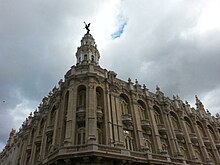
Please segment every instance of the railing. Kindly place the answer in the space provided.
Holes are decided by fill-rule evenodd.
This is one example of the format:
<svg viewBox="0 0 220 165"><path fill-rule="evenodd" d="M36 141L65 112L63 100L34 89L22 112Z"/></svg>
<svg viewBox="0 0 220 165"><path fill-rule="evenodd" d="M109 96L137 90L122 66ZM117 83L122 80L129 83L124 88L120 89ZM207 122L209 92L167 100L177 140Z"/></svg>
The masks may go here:
<svg viewBox="0 0 220 165"><path fill-rule="evenodd" d="M150 121L146 119L142 120L141 121L141 126L145 129L146 129L150 128L151 124L150 126Z"/></svg>
<svg viewBox="0 0 220 165"><path fill-rule="evenodd" d="M53 133L54 125L49 125L51 126L47 126L46 133L46 135Z"/></svg>
<svg viewBox="0 0 220 165"><path fill-rule="evenodd" d="M131 114L123 114L122 117L122 121L124 124L128 124L128 125L132 124L132 118Z"/></svg>
<svg viewBox="0 0 220 165"><path fill-rule="evenodd" d="M192 142L193 143L197 143L198 141L198 137L197 139L196 133L189 133L190 138Z"/></svg>
<svg viewBox="0 0 220 165"><path fill-rule="evenodd" d="M42 135L38 135L35 139L34 143L37 144L41 143L42 139Z"/></svg>
<svg viewBox="0 0 220 165"><path fill-rule="evenodd" d="M166 134L167 130L164 124L158 124L157 127L158 127L158 131L162 134Z"/></svg>
<svg viewBox="0 0 220 165"><path fill-rule="evenodd" d="M178 139L182 139L184 136L184 135L181 129L176 129L174 130L176 135L176 136Z"/></svg>

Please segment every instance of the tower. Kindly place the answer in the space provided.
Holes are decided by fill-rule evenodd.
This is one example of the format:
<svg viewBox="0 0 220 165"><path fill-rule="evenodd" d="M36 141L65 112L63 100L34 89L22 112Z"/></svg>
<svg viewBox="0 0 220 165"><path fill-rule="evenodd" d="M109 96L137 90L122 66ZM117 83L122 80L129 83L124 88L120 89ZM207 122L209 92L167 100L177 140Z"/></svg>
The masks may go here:
<svg viewBox="0 0 220 165"><path fill-rule="evenodd" d="M97 65L99 65L99 60L100 56L99 52L97 48L97 44L96 46L95 41L92 35L88 32L83 36L83 37L81 41L81 46L79 47L78 48L76 53L77 65L80 64L93 63Z"/></svg>

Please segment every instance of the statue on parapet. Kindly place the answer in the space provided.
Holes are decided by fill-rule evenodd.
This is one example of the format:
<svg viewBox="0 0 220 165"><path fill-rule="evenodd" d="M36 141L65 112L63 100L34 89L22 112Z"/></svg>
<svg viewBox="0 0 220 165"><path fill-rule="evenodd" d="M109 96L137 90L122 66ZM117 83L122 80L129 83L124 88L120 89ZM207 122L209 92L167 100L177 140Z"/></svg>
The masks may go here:
<svg viewBox="0 0 220 165"><path fill-rule="evenodd" d="M83 28L87 30L87 33L89 33L90 29L89 30L90 24L89 22L87 25L85 21L84 20L85 28Z"/></svg>

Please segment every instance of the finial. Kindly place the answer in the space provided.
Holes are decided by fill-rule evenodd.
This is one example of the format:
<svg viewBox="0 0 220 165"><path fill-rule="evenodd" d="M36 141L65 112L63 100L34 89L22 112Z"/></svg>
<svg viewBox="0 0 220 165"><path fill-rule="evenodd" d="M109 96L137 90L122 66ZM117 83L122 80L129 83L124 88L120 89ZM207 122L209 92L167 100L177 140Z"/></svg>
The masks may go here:
<svg viewBox="0 0 220 165"><path fill-rule="evenodd" d="M176 98L179 100L180 99L178 95L176 95Z"/></svg>
<svg viewBox="0 0 220 165"><path fill-rule="evenodd" d="M156 85L156 90L159 91L160 91L160 89L158 85Z"/></svg>
<svg viewBox="0 0 220 165"><path fill-rule="evenodd" d="M138 84L138 80L136 79L135 78L135 83Z"/></svg>
<svg viewBox="0 0 220 165"><path fill-rule="evenodd" d="M87 25L85 21L84 20L85 28L83 28L87 30L87 34L89 34L90 28L89 30L90 24L89 22Z"/></svg>
<svg viewBox="0 0 220 165"><path fill-rule="evenodd" d="M131 81L131 79L129 77L128 80L129 84Z"/></svg>

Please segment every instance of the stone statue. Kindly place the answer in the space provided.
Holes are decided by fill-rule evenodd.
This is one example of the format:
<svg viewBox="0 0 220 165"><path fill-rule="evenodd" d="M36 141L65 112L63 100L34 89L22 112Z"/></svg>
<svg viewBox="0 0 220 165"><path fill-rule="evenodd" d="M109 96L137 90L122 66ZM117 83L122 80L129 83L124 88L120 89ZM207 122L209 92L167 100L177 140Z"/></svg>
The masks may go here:
<svg viewBox="0 0 220 165"><path fill-rule="evenodd" d="M91 23L86 24L86 22L84 20L85 28L87 31L88 34L90 30L89 28L90 24Z"/></svg>

